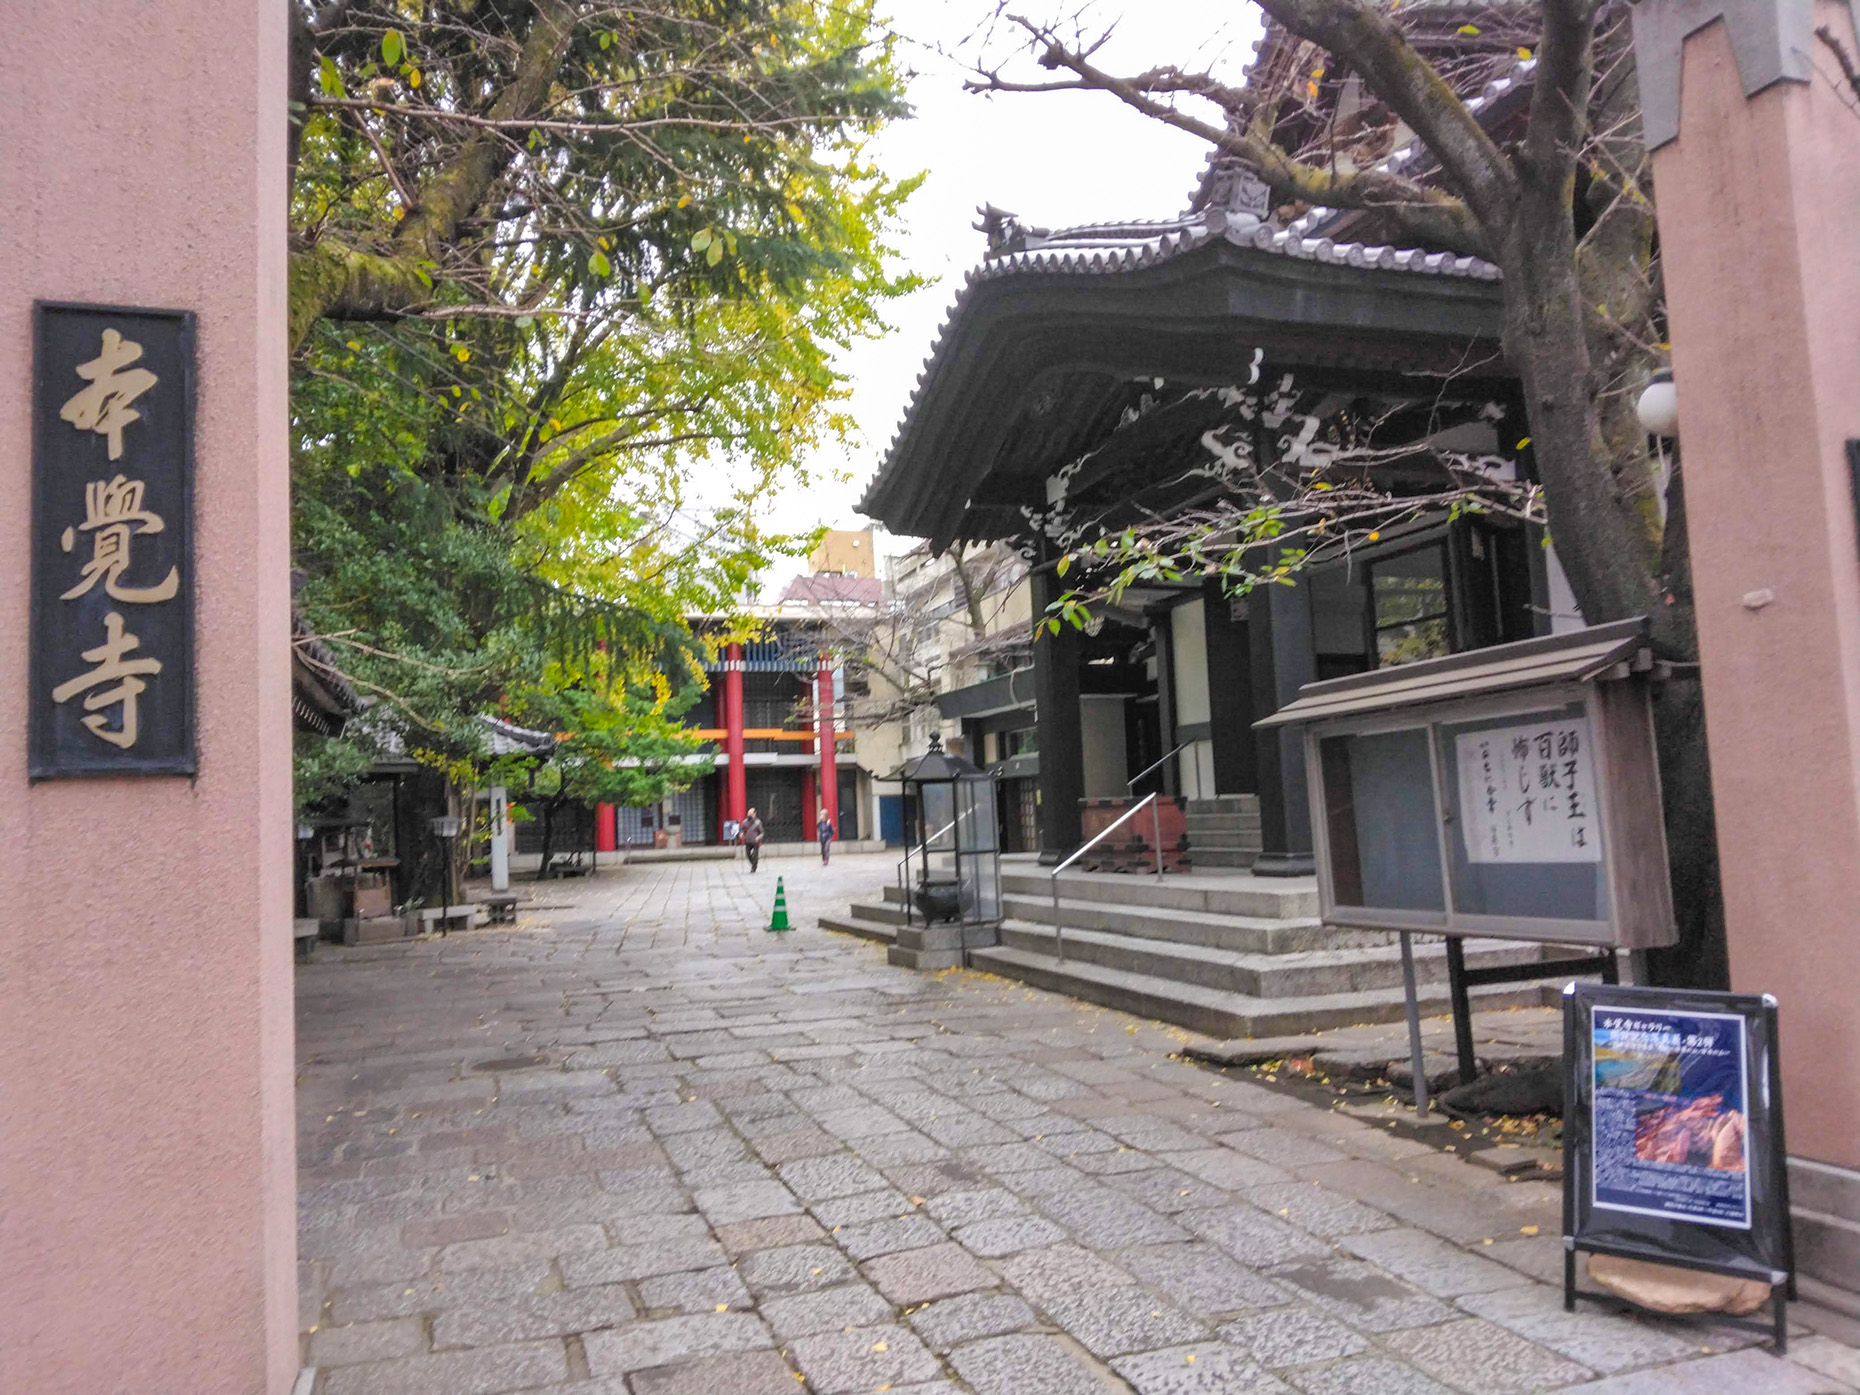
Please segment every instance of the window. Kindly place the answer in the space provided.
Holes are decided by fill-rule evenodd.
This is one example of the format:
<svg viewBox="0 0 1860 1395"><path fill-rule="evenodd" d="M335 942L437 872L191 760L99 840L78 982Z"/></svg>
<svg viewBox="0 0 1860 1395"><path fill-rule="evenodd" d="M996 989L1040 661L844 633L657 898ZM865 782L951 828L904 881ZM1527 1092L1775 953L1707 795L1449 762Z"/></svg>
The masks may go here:
<svg viewBox="0 0 1860 1395"><path fill-rule="evenodd" d="M1444 656L1451 652L1445 555L1443 546L1432 545L1397 557L1372 563L1370 573L1375 659L1379 667Z"/></svg>

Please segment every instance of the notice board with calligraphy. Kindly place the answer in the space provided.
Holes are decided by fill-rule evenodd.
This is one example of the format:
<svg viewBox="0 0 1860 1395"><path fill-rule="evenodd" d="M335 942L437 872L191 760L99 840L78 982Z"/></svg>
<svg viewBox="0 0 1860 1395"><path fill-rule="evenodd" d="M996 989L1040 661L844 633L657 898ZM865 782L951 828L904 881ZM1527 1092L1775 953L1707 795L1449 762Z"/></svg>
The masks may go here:
<svg viewBox="0 0 1860 1395"><path fill-rule="evenodd" d="M73 776L192 775L196 771L193 585L193 439L195 323L191 312L43 302L35 307L29 773L34 780Z"/></svg>
<svg viewBox="0 0 1860 1395"><path fill-rule="evenodd" d="M1644 625L1634 621L1410 664L1310 685L1263 725L1304 724L1321 911L1328 924L1361 928L1428 931L1631 949L1669 944L1675 936L1648 692L1650 661Z"/></svg>

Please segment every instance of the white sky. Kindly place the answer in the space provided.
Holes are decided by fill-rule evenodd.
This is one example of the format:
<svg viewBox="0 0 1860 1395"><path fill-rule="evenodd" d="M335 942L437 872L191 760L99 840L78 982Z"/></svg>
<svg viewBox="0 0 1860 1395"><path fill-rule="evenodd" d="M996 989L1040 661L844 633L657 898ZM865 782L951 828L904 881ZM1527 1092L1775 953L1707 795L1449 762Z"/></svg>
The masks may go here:
<svg viewBox="0 0 1860 1395"><path fill-rule="evenodd" d="M1204 164L1206 143L1141 116L1103 93L973 95L963 90L965 66L981 50L991 61L1007 56L1012 40L1003 28L982 50L978 31L994 12L993 0L894 0L895 27L912 41L903 51L916 118L891 125L874 143L871 158L898 178L928 169L928 178L906 207L906 227L898 241L905 265L932 283L887 307L888 337L860 345L851 356L852 401L863 440L844 457L837 448L818 463L850 474L850 480L768 502L768 526L799 531L818 524L856 528L869 525L854 506L889 445L943 319L986 245L973 226L977 206L990 201L1034 225L1055 228L1116 218L1163 219L1181 212ZM1133 72L1164 62L1238 74L1260 29L1259 11L1242 0L1098 0L1087 7L1087 27L1096 33L1115 20L1116 32L1094 61L1114 72ZM1063 0L1022 0L1016 7L1037 20L1058 16ZM1045 74L1022 52L1009 66L1010 76L1034 80Z"/></svg>

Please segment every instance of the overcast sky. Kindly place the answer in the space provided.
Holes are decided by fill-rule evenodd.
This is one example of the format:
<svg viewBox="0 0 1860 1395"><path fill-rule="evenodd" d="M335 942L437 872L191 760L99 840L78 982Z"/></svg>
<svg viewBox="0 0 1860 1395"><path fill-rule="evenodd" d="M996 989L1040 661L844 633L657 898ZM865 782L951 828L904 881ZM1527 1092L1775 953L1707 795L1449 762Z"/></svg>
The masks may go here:
<svg viewBox="0 0 1860 1395"><path fill-rule="evenodd" d="M851 405L864 439L844 458L837 449L820 462L850 473L849 481L771 502L770 525L785 529L868 526L854 507L892 438L941 323L986 244L974 228L976 206L989 201L1036 225L1054 228L1117 218L1163 219L1181 212L1206 159L1206 143L1145 118L1102 93L979 96L964 91L965 66L978 53L978 32L995 9L992 0L895 0L895 26L910 39L904 50L916 118L891 125L876 141L871 157L898 178L927 169L928 179L908 204L900 245L905 265L932 282L886 310L894 330L881 341L859 345L849 366L854 392ZM1259 32L1259 11L1240 0L1100 0L1089 11L1098 29L1116 20L1116 32L1096 60L1113 71L1133 72L1164 61L1237 73ZM1022 0L1016 8L1040 20L1077 8L1075 0ZM990 59L1009 54L1007 34L999 31L985 51ZM1011 67L1022 78L1042 75L1030 58L1018 56Z"/></svg>

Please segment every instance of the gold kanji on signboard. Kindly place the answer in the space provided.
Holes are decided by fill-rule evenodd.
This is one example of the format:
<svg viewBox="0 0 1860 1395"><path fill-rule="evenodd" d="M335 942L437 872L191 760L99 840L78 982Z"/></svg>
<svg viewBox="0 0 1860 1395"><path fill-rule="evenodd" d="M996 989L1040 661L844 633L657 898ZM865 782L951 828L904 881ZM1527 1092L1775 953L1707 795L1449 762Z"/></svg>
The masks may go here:
<svg viewBox="0 0 1860 1395"><path fill-rule="evenodd" d="M88 593L101 580L108 595L121 602L146 605L171 599L178 591L178 568L171 566L165 579L151 587L128 587L119 582L131 559L131 537L162 532L165 526L162 517L142 507L146 483L117 475L111 481L92 481L85 486L85 521L76 528L67 527L60 538L63 551L72 552L80 531L92 532L93 553L83 566L80 582L60 595L66 601Z"/></svg>
<svg viewBox="0 0 1860 1395"><path fill-rule="evenodd" d="M157 384L158 376L145 368L129 367L142 357L142 346L121 336L116 329L103 329L100 356L76 367L76 373L91 383L64 403L59 417L78 428L107 436L109 460L119 460L123 447L122 435L126 426L142 417L130 404Z"/></svg>
<svg viewBox="0 0 1860 1395"><path fill-rule="evenodd" d="M52 689L53 702L62 704L81 693L90 692L83 704L89 715L82 719L83 725L99 738L126 751L135 745L139 734L138 697L147 687L141 677L160 673L162 662L151 657L131 659L125 656L141 645L138 636L126 631L122 615L111 610L105 618L106 637L103 644L82 652L81 658L95 667ZM121 707L118 725L112 729L106 711L112 707Z"/></svg>

